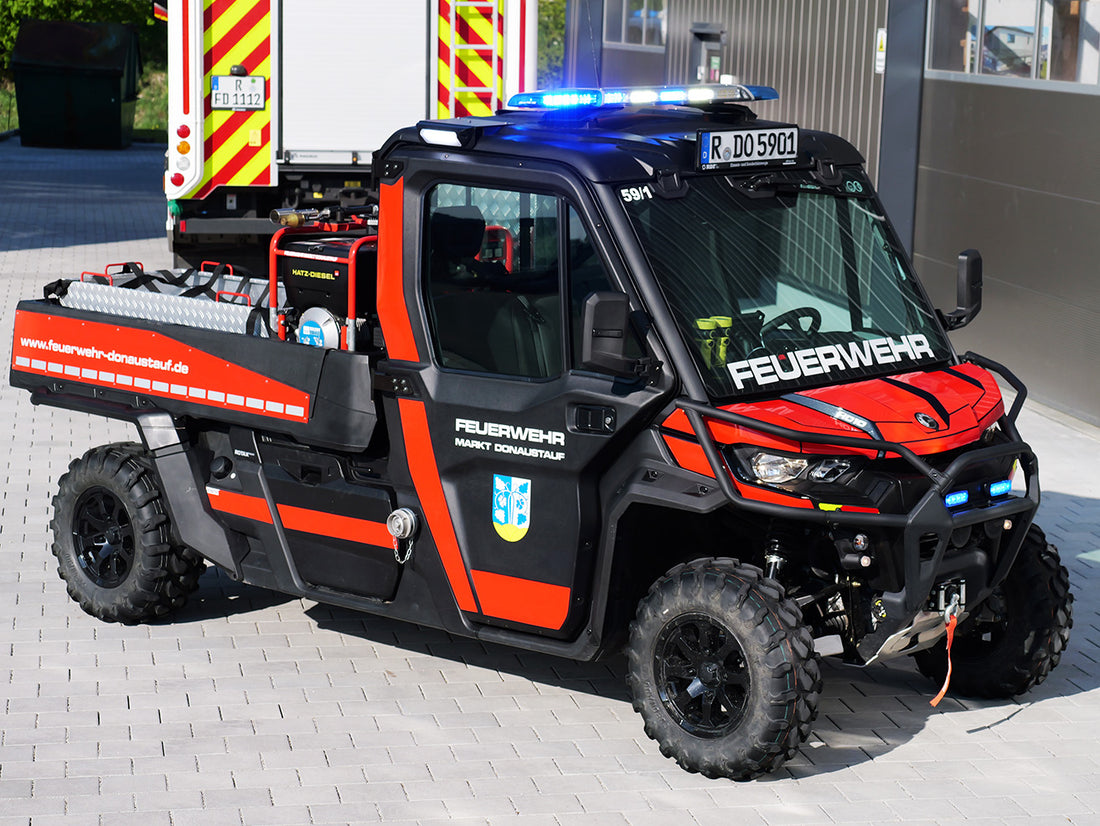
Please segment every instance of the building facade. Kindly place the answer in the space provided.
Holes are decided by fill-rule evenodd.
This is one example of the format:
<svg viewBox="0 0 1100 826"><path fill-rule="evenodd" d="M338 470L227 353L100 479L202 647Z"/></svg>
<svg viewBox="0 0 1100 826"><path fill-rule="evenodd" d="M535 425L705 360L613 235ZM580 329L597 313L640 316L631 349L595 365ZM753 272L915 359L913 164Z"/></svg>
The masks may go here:
<svg viewBox="0 0 1100 826"><path fill-rule="evenodd" d="M1100 422L1100 385L1096 363L1100 348L1100 153L1095 146L1100 123L1100 3L1053 0L931 0L927 23L928 47L924 69L915 228L915 262L922 277L934 287L942 304L953 283L955 252L969 246L982 250L985 267L985 304L977 322L954 336L956 347L980 351L1010 366L1040 399L1092 422Z"/></svg>

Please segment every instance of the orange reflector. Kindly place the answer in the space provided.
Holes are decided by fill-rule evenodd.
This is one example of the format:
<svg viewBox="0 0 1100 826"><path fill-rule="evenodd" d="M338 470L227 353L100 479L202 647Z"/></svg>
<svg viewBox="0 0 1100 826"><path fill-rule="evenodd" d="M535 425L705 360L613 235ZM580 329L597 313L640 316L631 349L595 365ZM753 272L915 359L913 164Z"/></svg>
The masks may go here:
<svg viewBox="0 0 1100 826"><path fill-rule="evenodd" d="M186 154L190 152L191 146L189 142L184 140L177 143L177 151L181 154Z"/></svg>

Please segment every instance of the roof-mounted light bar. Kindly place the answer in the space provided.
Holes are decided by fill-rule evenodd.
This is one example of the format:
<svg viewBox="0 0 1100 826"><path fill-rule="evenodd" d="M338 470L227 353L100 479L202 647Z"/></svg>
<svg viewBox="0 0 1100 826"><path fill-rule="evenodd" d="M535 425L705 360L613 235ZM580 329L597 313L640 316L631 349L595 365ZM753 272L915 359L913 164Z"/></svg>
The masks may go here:
<svg viewBox="0 0 1100 826"><path fill-rule="evenodd" d="M433 145L458 148L462 147L469 148L476 144L482 133L487 129L506 125L507 121L485 117L478 118L463 117L443 120L423 120L416 125L420 142Z"/></svg>
<svg viewBox="0 0 1100 826"><path fill-rule="evenodd" d="M775 88L764 86L713 84L688 86L634 87L565 89L540 91L516 94L508 100L508 107L516 109L545 109L596 108L604 106L673 105L696 105L727 102L747 102L779 99Z"/></svg>

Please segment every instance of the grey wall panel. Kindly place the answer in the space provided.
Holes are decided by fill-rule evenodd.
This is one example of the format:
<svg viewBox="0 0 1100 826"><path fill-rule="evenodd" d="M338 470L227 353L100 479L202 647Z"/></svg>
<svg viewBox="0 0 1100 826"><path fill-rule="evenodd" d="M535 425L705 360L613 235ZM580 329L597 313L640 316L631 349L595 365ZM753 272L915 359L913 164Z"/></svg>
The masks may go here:
<svg viewBox="0 0 1100 826"><path fill-rule="evenodd" d="M739 82L774 86L780 94L780 101L756 104L754 108L764 118L794 122L806 127L835 132L851 141L866 157L873 180L877 176L882 109L883 75L874 74L875 30L886 25L887 0L684 0L669 3L668 81L687 82L691 23L716 22L726 25L727 41L724 54L726 70L736 76Z"/></svg>
<svg viewBox="0 0 1100 826"><path fill-rule="evenodd" d="M1100 153L1096 148L1096 137L1100 132L1100 95L1071 93L958 81L925 79L920 153L921 165L987 180L1002 180L1023 188L1092 200L1100 193Z"/></svg>
<svg viewBox="0 0 1100 826"><path fill-rule="evenodd" d="M1096 325L1095 314L1034 290L1028 290L987 277L983 309L977 320L966 328L951 334L952 342L960 353L972 350L1002 363L1024 381L1032 397L1086 421L1100 425L1100 394L1097 387L1096 355L1100 350L1100 329ZM923 279L940 282L941 286L954 279L954 269L917 255L916 263ZM943 307L949 302L945 300L938 303ZM954 302L952 286L950 302Z"/></svg>
<svg viewBox="0 0 1100 826"><path fill-rule="evenodd" d="M665 57L662 52L617 47L604 43L600 80L599 85L608 87L638 85L661 85L664 81Z"/></svg>
<svg viewBox="0 0 1100 826"><path fill-rule="evenodd" d="M981 249L985 263L984 309L976 322L952 337L961 349L971 348L1006 364L1026 381L1036 397L1088 420L1100 424L1100 385L1095 359L1100 350L1100 280L1095 276L1100 254L1100 176L1093 138L1100 123L1100 97L925 79L915 240L916 266L938 306L948 309L954 302L955 257L960 250L972 246Z"/></svg>
<svg viewBox="0 0 1100 826"><path fill-rule="evenodd" d="M923 168L919 177L921 227L917 237L920 255L953 267L957 253L968 246L981 249L986 279L1045 294L1055 300L1098 314L1097 323L1100 327L1100 280L1096 274L1100 253L1100 201L1087 202L1055 194L1022 189L1009 184L981 180ZM1027 307L1021 307L1021 318L1026 317Z"/></svg>

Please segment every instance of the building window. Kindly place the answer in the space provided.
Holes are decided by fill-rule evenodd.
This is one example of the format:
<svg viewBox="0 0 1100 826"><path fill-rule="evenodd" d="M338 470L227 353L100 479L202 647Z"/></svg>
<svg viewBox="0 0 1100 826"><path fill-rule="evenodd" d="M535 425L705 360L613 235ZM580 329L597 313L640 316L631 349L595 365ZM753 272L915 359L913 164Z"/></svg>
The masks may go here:
<svg viewBox="0 0 1100 826"><path fill-rule="evenodd" d="M1100 0L933 0L928 69L1024 80L1050 80L1097 85L1100 73Z"/></svg>
<svg viewBox="0 0 1100 826"><path fill-rule="evenodd" d="M666 37L666 0L608 0L605 4L604 35L604 42L660 49L664 48Z"/></svg>

